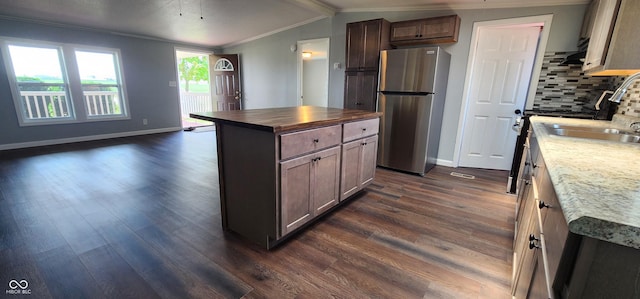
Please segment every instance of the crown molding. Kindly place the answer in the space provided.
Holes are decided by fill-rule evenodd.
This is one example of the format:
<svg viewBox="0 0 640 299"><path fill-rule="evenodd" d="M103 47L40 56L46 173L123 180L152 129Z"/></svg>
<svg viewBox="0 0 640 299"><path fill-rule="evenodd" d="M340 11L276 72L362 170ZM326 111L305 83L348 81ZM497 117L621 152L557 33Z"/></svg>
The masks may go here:
<svg viewBox="0 0 640 299"><path fill-rule="evenodd" d="M336 14L337 10L336 8L319 1L315 0L287 0L290 2L311 10L321 14L324 16L329 17L333 16Z"/></svg>
<svg viewBox="0 0 640 299"><path fill-rule="evenodd" d="M495 2L486 2L469 3L429 4L410 6L397 6L381 7L359 8L353 8L339 9L338 12L346 13L351 12L382 12L397 11L425 11L448 10L465 10L488 9L511 8L536 7L547 6L581 5L590 3L590 0L561 0L543 1L545 0L529 1L511 0L504 2L497 3Z"/></svg>

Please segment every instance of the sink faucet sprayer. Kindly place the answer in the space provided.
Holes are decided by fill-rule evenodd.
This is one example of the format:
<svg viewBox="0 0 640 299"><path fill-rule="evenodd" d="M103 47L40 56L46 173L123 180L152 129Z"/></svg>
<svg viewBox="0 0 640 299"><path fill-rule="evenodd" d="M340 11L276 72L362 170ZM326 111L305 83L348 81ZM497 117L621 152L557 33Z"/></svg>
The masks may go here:
<svg viewBox="0 0 640 299"><path fill-rule="evenodd" d="M625 79L625 80L609 99L609 101L617 103L620 103L623 96L626 93L627 89L631 84L633 82L638 78L640 77L640 72L638 72L634 74Z"/></svg>

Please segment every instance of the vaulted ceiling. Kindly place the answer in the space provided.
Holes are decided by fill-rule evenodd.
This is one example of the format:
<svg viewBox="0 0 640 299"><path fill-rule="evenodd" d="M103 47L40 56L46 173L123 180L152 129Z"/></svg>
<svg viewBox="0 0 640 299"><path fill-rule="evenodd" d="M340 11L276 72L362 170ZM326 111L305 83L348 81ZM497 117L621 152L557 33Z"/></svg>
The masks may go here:
<svg viewBox="0 0 640 299"><path fill-rule="evenodd" d="M35 21L52 25L73 26L155 38L213 47L218 47L247 41L335 15L340 12L387 11L449 9L471 9L578 4L586 3L590 0L417 0L223 0L1 0L0 5L0 18Z"/></svg>

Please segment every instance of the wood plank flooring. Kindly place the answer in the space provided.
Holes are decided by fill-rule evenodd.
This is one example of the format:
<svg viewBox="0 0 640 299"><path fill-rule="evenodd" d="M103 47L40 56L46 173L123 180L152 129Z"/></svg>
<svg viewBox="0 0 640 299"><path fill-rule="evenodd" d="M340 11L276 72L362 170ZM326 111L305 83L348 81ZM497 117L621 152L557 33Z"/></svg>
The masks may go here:
<svg viewBox="0 0 640 299"><path fill-rule="evenodd" d="M265 251L221 229L215 144L215 132L178 132L0 152L0 287L1 296L11 280L28 280L28 291L36 298L509 298L515 198L505 193L508 172L435 166L424 178L379 168L374 182L364 193L271 251ZM451 171L475 175L475 180L451 176Z"/></svg>

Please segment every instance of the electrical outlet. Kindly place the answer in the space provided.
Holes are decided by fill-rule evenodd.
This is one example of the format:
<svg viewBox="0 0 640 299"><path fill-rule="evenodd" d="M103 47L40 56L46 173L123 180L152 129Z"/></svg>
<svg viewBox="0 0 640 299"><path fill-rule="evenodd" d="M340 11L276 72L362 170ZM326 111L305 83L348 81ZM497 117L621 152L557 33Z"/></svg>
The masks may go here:
<svg viewBox="0 0 640 299"><path fill-rule="evenodd" d="M148 125L148 119L147 118L143 118L142 120L142 124L144 125Z"/></svg>

